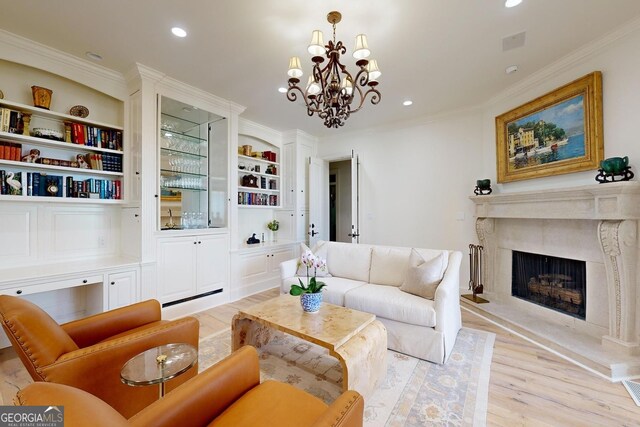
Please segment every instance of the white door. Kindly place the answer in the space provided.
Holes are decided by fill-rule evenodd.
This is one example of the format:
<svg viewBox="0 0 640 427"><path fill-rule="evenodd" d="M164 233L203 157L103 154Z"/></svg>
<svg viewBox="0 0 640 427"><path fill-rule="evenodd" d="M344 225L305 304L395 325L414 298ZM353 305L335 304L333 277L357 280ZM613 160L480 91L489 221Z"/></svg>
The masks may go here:
<svg viewBox="0 0 640 427"><path fill-rule="evenodd" d="M311 156L309 164L309 224L308 229L309 243L309 247L313 247L320 240L329 241L329 162Z"/></svg>
<svg viewBox="0 0 640 427"><path fill-rule="evenodd" d="M359 243L360 230L359 227L359 158L352 150L351 167L351 214L352 218L351 223L351 231L350 235L353 243Z"/></svg>
<svg viewBox="0 0 640 427"><path fill-rule="evenodd" d="M196 267L197 240L197 236L189 236L161 239L158 242L158 260L157 264L158 290L158 297L162 303L172 302L180 299L193 296L195 294L196 282Z"/></svg>
<svg viewBox="0 0 640 427"><path fill-rule="evenodd" d="M219 289L223 289L227 288L229 248L227 236L228 235L196 236L197 242L196 294L200 294Z"/></svg>

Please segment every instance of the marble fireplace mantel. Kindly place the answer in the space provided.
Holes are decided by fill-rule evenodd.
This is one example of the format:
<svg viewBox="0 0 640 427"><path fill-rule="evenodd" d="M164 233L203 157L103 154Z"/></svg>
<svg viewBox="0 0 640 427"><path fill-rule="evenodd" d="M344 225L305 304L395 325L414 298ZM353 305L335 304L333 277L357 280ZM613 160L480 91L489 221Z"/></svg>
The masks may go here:
<svg viewBox="0 0 640 427"><path fill-rule="evenodd" d="M638 221L640 217L640 182L630 181L567 188L474 196L469 197L475 203L476 227L478 238L485 251L485 262L483 276L484 285L489 296L493 292L500 292L503 300L512 300L507 284L508 278L504 272L508 268L504 252L522 246L536 246L537 235L554 236L557 232L565 242L557 251L565 251L559 255L574 259L575 252L583 252L585 258L600 268L606 278L607 309L599 334L597 326L589 332L599 337L602 348L617 354L636 356L640 354L640 314L636 313L640 307L640 273L637 269L639 258ZM624 369L610 377L640 374L640 365L631 369ZM573 220L581 227L567 227L567 220ZM557 250L551 242L547 242L545 248L552 251ZM584 240L591 247L587 250L579 248Z"/></svg>

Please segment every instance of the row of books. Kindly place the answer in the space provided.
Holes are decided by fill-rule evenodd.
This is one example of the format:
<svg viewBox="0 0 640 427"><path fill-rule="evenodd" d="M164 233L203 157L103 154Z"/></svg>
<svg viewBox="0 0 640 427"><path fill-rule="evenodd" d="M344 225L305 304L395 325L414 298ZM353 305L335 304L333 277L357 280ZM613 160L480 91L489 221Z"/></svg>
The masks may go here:
<svg viewBox="0 0 640 427"><path fill-rule="evenodd" d="M6 108L0 108L0 131L4 132L23 134L24 124L22 116L22 112L13 110Z"/></svg>
<svg viewBox="0 0 640 427"><path fill-rule="evenodd" d="M274 206L278 206L278 196L261 193L243 192L238 192L238 205L253 205Z"/></svg>
<svg viewBox="0 0 640 427"><path fill-rule="evenodd" d="M122 172L123 168L122 163L122 156L120 155L108 154L87 154L86 158L88 159L88 162L91 169L115 172Z"/></svg>
<svg viewBox="0 0 640 427"><path fill-rule="evenodd" d="M14 144L6 142L0 142L0 159L6 160L17 161L21 161L21 146L18 144Z"/></svg>
<svg viewBox="0 0 640 427"><path fill-rule="evenodd" d="M122 132L118 130L106 129L101 129L96 127L84 125L77 123L71 123L71 142L75 144L84 145L94 147L118 150L122 151Z"/></svg>
<svg viewBox="0 0 640 427"><path fill-rule="evenodd" d="M70 176L65 177L57 175L52 175L36 172L18 172L16 173L0 170L0 194L31 196L51 197L74 198L114 199L118 200L122 198L122 188L120 180L111 180L90 178L85 180L75 180Z"/></svg>
<svg viewBox="0 0 640 427"><path fill-rule="evenodd" d="M275 190L277 189L276 180L274 179L269 179L268 182L268 188L267 185L267 178L263 176L263 177L260 178L260 188L262 189L266 189Z"/></svg>

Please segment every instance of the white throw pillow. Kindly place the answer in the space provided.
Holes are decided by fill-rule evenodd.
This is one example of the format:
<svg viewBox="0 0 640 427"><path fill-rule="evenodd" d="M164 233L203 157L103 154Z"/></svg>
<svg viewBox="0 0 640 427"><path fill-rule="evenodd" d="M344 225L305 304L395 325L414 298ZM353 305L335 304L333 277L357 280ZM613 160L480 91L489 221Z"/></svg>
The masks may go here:
<svg viewBox="0 0 640 427"><path fill-rule="evenodd" d="M428 299L433 300L435 296L435 292L444 275L444 269L446 252L443 252L434 258L427 261L414 249L412 249L408 268L406 273L404 282L400 288L400 290Z"/></svg>
<svg viewBox="0 0 640 427"><path fill-rule="evenodd" d="M411 253L411 248L394 248L373 246L372 254L369 283L380 285L386 285L399 287L403 284L408 266Z"/></svg>
<svg viewBox="0 0 640 427"><path fill-rule="evenodd" d="M321 241L315 246L313 251L311 250L303 243L300 244L300 250L301 256L298 261L298 266L296 276L301 277L307 277L307 267L301 263L301 259L302 255L307 252L311 252L314 256L325 260L326 262L327 256L327 249L326 245L324 241ZM322 268L315 269L315 273L316 277L332 277L329 273L326 265ZM314 268L308 268L309 277L313 277L314 273Z"/></svg>

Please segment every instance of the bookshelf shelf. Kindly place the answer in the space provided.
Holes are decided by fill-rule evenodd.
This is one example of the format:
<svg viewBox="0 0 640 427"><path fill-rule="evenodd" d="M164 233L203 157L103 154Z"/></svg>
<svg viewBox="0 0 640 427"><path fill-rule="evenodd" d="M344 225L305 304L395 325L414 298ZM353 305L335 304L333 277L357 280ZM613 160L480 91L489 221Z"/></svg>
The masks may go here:
<svg viewBox="0 0 640 427"><path fill-rule="evenodd" d="M253 187L246 187L240 186L238 187L239 191L243 191L255 193L264 193L279 194L280 190L278 189L265 189Z"/></svg>
<svg viewBox="0 0 640 427"><path fill-rule="evenodd" d="M104 153L117 154L122 155L124 151L89 146L61 141L52 140L30 136L5 132L0 132L0 141L11 142L27 145L25 144L43 147L49 147L57 149L63 149L71 151L76 151Z"/></svg>
<svg viewBox="0 0 640 427"><path fill-rule="evenodd" d="M6 160L0 159L0 165L4 165L24 169L33 170L56 171L69 172L73 175L78 174L96 176L98 175L103 176L108 176L121 177L125 174L121 172L115 172L91 169L87 169L70 167L47 165L35 163L30 163Z"/></svg>
<svg viewBox="0 0 640 427"><path fill-rule="evenodd" d="M275 166L279 166L279 162L273 162L256 157L247 156L238 154L240 155L238 155L239 162L245 162L243 161L252 162L256 162L264 164L270 164ZM245 172L247 172L246 169Z"/></svg>
<svg viewBox="0 0 640 427"><path fill-rule="evenodd" d="M113 199L78 198L64 197L29 196L19 195L0 195L0 201L25 202L39 203L43 202L54 203L67 203L90 204L125 204L125 200Z"/></svg>

